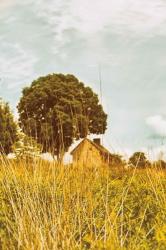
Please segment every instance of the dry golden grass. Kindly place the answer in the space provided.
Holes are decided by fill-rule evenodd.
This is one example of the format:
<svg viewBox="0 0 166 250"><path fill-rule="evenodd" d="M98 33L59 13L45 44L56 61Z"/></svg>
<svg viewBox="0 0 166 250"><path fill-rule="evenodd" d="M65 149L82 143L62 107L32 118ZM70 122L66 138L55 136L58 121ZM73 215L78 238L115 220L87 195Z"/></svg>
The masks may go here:
<svg viewBox="0 0 166 250"><path fill-rule="evenodd" d="M4 159L0 165L0 249L19 249L23 250L40 249L62 249L67 250L86 249L107 250L130 249L166 249L166 177L164 172L150 169L146 170L122 171L122 170L103 168L92 168L77 166L59 166L55 164L51 164L41 161L28 163L24 161L20 162L12 161L8 161Z"/></svg>

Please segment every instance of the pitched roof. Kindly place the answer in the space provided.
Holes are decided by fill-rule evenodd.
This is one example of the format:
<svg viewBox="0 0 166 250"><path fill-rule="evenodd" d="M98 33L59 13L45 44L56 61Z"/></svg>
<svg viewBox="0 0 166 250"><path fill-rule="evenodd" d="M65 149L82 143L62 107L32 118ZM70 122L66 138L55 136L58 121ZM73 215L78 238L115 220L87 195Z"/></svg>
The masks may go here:
<svg viewBox="0 0 166 250"><path fill-rule="evenodd" d="M72 150L70 154L73 155L75 152L85 140L89 142L91 144L103 154L105 154L109 155L107 154L111 155L111 154L106 148L101 145L97 144L94 142L86 138L84 139Z"/></svg>

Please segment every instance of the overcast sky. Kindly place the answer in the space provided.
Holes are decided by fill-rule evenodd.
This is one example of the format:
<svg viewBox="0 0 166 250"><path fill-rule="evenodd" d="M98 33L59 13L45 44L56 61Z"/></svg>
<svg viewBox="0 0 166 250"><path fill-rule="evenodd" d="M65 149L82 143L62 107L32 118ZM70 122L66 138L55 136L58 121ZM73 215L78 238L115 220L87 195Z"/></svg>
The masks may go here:
<svg viewBox="0 0 166 250"><path fill-rule="evenodd" d="M0 0L0 96L11 104L14 111L21 94L22 88L30 83L39 76L54 72L69 73L73 74L99 93L99 80L98 69L100 64L102 77L103 103L105 110L109 115L108 129L104 139L106 145L110 148L127 152L143 149L148 149L165 150L166 122L166 10L166 0L160 0L83 0Z"/></svg>

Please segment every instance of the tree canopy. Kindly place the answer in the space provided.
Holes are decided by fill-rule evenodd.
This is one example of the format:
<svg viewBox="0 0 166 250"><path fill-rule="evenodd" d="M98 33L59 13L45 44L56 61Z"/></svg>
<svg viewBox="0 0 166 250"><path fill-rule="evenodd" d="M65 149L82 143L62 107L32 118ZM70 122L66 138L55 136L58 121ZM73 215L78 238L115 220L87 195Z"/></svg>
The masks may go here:
<svg viewBox="0 0 166 250"><path fill-rule="evenodd" d="M145 155L145 153L143 152L135 152L129 159L129 163L135 166L135 167L139 167L142 168L146 167L150 165L150 163Z"/></svg>
<svg viewBox="0 0 166 250"><path fill-rule="evenodd" d="M6 154L10 154L8 153L12 152L12 148L13 144L17 141L18 137L17 136L17 126L15 122L12 114L9 107L8 103L3 102L1 98L0 100L0 153Z"/></svg>
<svg viewBox="0 0 166 250"><path fill-rule="evenodd" d="M59 157L62 154L68 150L74 139L84 138L89 134L104 134L107 126L107 116L103 110L102 106L99 102L98 96L94 93L90 87L87 87L74 76L72 75L52 74L38 79L32 82L31 86L23 89L22 96L18 105L18 109L20 117L20 123L22 128L25 133L34 138L43 146L43 152L51 152Z"/></svg>

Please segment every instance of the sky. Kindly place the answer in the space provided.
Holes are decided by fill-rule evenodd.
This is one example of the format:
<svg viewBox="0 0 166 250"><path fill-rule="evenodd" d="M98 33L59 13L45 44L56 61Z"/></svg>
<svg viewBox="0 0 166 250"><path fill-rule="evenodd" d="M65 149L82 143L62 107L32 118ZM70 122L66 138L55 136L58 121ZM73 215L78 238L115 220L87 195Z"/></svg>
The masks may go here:
<svg viewBox="0 0 166 250"><path fill-rule="evenodd" d="M103 140L105 145L112 151L130 154L135 151L142 150L159 154L166 149L166 97L166 55L166 0L160 0L83 0L23 0L0 0L0 96L11 104L12 109L16 114L16 106L21 95L22 88L30 85L34 79L52 73L73 74L100 95L99 72L100 67L102 82L102 103L108 115L108 128Z"/></svg>

